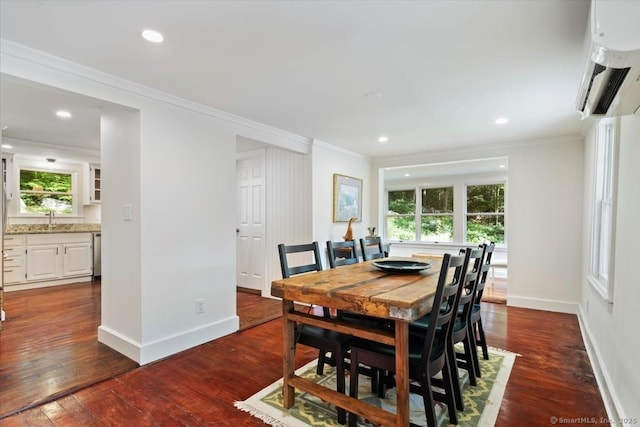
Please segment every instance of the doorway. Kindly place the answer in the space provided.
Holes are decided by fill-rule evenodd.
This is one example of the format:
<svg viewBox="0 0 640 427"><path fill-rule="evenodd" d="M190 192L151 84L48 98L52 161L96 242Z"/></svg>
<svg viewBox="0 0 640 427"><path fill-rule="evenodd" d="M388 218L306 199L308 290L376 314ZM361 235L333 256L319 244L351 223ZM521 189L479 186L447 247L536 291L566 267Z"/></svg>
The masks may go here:
<svg viewBox="0 0 640 427"><path fill-rule="evenodd" d="M265 219L265 149L259 149L239 153L236 161L237 213L236 243L237 273L237 287L243 289L254 291L261 294L265 287L265 232L266 228Z"/></svg>

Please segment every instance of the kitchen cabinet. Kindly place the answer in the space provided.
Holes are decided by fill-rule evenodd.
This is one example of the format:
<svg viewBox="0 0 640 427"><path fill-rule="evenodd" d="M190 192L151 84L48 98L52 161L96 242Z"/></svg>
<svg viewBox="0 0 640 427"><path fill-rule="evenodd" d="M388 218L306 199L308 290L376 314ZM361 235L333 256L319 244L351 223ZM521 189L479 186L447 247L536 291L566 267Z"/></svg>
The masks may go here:
<svg viewBox="0 0 640 427"><path fill-rule="evenodd" d="M39 280L47 280L56 279L61 276L61 272L59 258L59 251L60 245L54 244L46 245L30 245L27 247L26 256L27 267L26 272L26 280L30 281Z"/></svg>
<svg viewBox="0 0 640 427"><path fill-rule="evenodd" d="M92 242L81 242L79 243L71 243L63 244L62 247L63 252L62 257L63 262L62 267L62 277L87 275L91 275L93 272L92 266L93 262L92 249Z"/></svg>
<svg viewBox="0 0 640 427"><path fill-rule="evenodd" d="M89 203L93 204L97 203L101 203L101 168L99 164L89 164Z"/></svg>
<svg viewBox="0 0 640 427"><path fill-rule="evenodd" d="M25 264L25 255L26 235L8 235L4 237L4 251L7 255L3 264L3 283L9 285L23 282L25 279L25 272L24 268Z"/></svg>
<svg viewBox="0 0 640 427"><path fill-rule="evenodd" d="M5 235L4 240L5 251L8 255L4 263L4 273L3 278L5 289L20 290L46 286L65 284L91 280L93 273L93 237L91 233L75 233L11 234Z"/></svg>
<svg viewBox="0 0 640 427"><path fill-rule="evenodd" d="M80 276L90 276L92 272L93 255L92 250L92 235L88 233L54 233L38 235L27 235L26 246L26 281L54 280Z"/></svg>

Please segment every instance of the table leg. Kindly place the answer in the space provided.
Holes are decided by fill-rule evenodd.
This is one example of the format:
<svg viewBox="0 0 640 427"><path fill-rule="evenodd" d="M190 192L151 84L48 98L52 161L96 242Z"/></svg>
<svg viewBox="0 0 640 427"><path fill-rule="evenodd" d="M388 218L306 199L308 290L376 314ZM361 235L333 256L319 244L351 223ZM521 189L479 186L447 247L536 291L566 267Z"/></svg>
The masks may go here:
<svg viewBox="0 0 640 427"><path fill-rule="evenodd" d="M409 323L396 319L395 324L396 368L397 406L396 426L401 427L405 427L409 425L410 418L409 397L409 341Z"/></svg>
<svg viewBox="0 0 640 427"><path fill-rule="evenodd" d="M289 378L295 373L295 345L296 347L294 324L296 323L288 319L288 314L293 308L293 301L283 299L282 303L283 311L283 408L289 408L293 406L295 398L295 388L289 385Z"/></svg>

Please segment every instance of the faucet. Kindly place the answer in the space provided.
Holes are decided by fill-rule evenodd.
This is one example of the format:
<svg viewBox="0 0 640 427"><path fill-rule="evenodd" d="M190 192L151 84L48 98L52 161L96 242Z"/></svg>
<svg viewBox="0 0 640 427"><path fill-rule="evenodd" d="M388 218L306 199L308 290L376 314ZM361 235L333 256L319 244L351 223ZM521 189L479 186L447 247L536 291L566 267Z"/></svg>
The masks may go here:
<svg viewBox="0 0 640 427"><path fill-rule="evenodd" d="M50 231L56 226L54 222L53 224L53 218L55 218L55 212L52 210L51 210L44 216L48 216L48 231Z"/></svg>

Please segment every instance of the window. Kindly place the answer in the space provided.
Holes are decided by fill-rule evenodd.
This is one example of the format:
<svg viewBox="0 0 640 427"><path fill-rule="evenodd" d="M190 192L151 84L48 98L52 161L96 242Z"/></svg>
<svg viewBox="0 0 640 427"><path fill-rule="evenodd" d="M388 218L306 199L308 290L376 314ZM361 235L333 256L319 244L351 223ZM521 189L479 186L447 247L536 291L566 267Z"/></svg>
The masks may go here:
<svg viewBox="0 0 640 427"><path fill-rule="evenodd" d="M595 157L593 199L593 211L591 251L590 281L605 298L611 300L612 296L612 284L610 280L610 267L612 256L614 196L614 179L616 172L616 142L614 128L614 120L602 120L598 125L595 143Z"/></svg>
<svg viewBox="0 0 640 427"><path fill-rule="evenodd" d="M387 238L393 240L414 240L416 235L415 215L416 211L416 192L413 190L388 191L387 235Z"/></svg>
<svg viewBox="0 0 640 427"><path fill-rule="evenodd" d="M421 191L421 215L420 240L430 242L453 242L453 187L444 187L442 188L423 188Z"/></svg>
<svg viewBox="0 0 640 427"><path fill-rule="evenodd" d="M26 169L20 169L20 214L42 214L51 211L57 214L73 214L73 182L71 173L47 171L43 170Z"/></svg>
<svg viewBox="0 0 640 427"><path fill-rule="evenodd" d="M466 226L466 242L481 243L489 241L499 243L504 243L504 184L491 184L489 185L471 185L467 186Z"/></svg>
<svg viewBox="0 0 640 427"><path fill-rule="evenodd" d="M386 239L393 241L484 243L488 241L505 244L505 182L471 185L465 185L462 179L452 186L418 187L413 189L387 190L387 220Z"/></svg>

